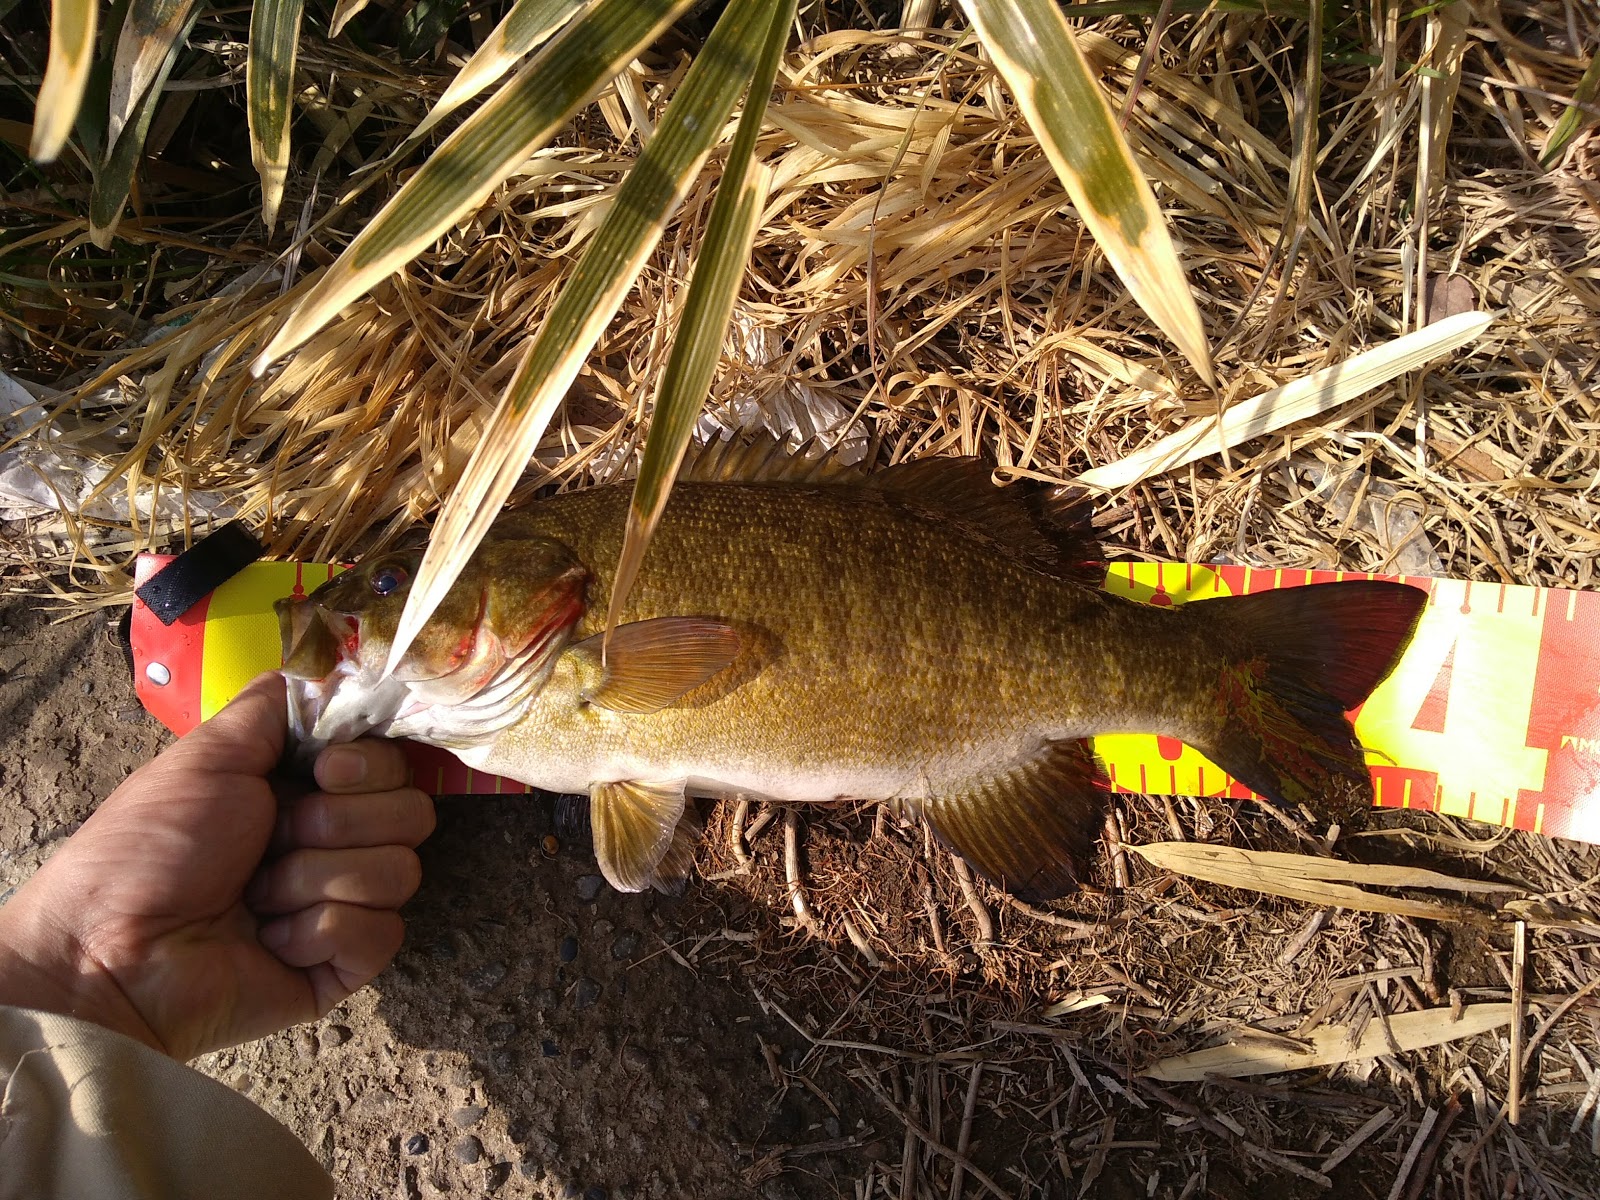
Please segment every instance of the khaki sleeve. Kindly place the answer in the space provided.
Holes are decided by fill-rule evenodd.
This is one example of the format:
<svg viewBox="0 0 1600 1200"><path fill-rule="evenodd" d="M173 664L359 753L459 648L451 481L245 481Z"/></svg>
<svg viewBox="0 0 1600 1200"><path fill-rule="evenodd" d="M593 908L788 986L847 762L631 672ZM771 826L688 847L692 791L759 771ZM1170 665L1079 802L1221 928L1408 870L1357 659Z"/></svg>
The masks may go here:
<svg viewBox="0 0 1600 1200"><path fill-rule="evenodd" d="M324 1200L333 1194L332 1180L287 1128L229 1088L125 1036L67 1016L0 1005L0 1200L240 1200L271 1197L275 1200Z"/></svg>

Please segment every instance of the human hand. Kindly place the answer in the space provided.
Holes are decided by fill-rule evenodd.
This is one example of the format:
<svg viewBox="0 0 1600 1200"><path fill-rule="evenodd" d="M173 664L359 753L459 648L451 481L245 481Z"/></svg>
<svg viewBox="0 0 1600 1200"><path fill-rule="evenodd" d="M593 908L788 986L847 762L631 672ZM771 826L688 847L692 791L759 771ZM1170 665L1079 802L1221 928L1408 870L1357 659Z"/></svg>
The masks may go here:
<svg viewBox="0 0 1600 1200"><path fill-rule="evenodd" d="M0 1003L67 1013L127 1034L181 1060L319 1017L374 977L396 954L404 932L398 910L421 882L415 848L434 828L432 799L409 785L402 752L393 742L365 741L330 747L315 762L318 791L269 779L283 752L287 721L283 678L275 673L258 678L223 710L131 775L0 910Z"/></svg>

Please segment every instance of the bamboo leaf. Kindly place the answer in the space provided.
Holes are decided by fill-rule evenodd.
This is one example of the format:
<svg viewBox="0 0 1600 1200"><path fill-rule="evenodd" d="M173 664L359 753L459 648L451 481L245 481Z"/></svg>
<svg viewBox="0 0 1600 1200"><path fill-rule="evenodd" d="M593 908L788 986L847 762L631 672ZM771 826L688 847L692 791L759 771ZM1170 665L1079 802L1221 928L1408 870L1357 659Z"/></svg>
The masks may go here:
<svg viewBox="0 0 1600 1200"><path fill-rule="evenodd" d="M582 19L571 24L446 140L331 266L251 366L258 377L277 358L304 342L349 302L401 268L466 213L482 202L516 167L552 138L568 118L599 91L604 83L656 37L693 0L599 0Z"/></svg>
<svg viewBox="0 0 1600 1200"><path fill-rule="evenodd" d="M296 55L304 0L256 0L252 7L246 79L247 111L253 161L262 182L262 216L269 235L274 228L286 178L290 148L290 127Z"/></svg>
<svg viewBox="0 0 1600 1200"><path fill-rule="evenodd" d="M641 461L608 608L603 655L668 498L713 377L728 324L772 182L772 169L752 160L795 7L795 0L774 5L768 36L717 191L671 353L659 389Z"/></svg>
<svg viewBox="0 0 1600 1200"><path fill-rule="evenodd" d="M173 53L186 36L196 14L196 0L132 0L118 37L111 76L107 145L115 146L127 124L132 120L141 102L153 86L159 89L158 76L164 79L171 66Z"/></svg>
<svg viewBox="0 0 1600 1200"><path fill-rule="evenodd" d="M30 148L31 157L42 163L52 162L57 158L72 128L81 105L92 61L97 22L98 0L52 0L49 58L37 99Z"/></svg>
<svg viewBox="0 0 1600 1200"><path fill-rule="evenodd" d="M649 143L618 189L609 211L521 362L440 517L409 594L395 634L387 670L392 670L476 549L525 468L557 407L603 329L614 315L723 129L740 93L745 90L761 58L771 17L770 0L732 0L694 61Z"/></svg>
<svg viewBox="0 0 1600 1200"><path fill-rule="evenodd" d="M1077 482L1101 488L1121 488L1174 469L1340 405L1479 338L1491 323L1492 317L1475 311L1448 317L1388 343L1229 407L1221 416L1204 417L1148 447L1115 462L1081 474Z"/></svg>
<svg viewBox="0 0 1600 1200"><path fill-rule="evenodd" d="M1250 1030L1241 1030L1235 1043L1162 1059L1142 1073L1145 1077L1168 1081L1201 1081L1212 1075L1229 1078L1327 1066L1429 1047L1485 1033L1511 1023L1515 1008L1510 1002L1466 1005L1457 1013L1447 1007L1396 1014L1369 1021L1359 1030L1343 1025L1321 1025L1303 1038L1268 1036L1252 1037Z"/></svg>
<svg viewBox="0 0 1600 1200"><path fill-rule="evenodd" d="M1427 919L1480 920L1484 914L1460 904L1391 896L1351 884L1381 887L1405 887L1473 893L1517 893L1519 889L1508 885L1459 878L1419 868L1354 863L1314 856L1250 850L1211 844L1184 842L1164 842L1130 847L1153 866L1218 884L1252 890L1319 905L1389 913Z"/></svg>
<svg viewBox="0 0 1600 1200"><path fill-rule="evenodd" d="M545 41L581 8L587 0L519 0L461 69L432 109L409 136L408 141L421 137L452 111L478 94L512 68L519 59Z"/></svg>
<svg viewBox="0 0 1600 1200"><path fill-rule="evenodd" d="M1593 105L1600 92L1600 54L1596 54L1591 60L1573 93L1570 103L1553 128L1539 159L1540 165L1548 168L1556 161L1580 132L1594 123ZM52 67L54 62L54 47L52 43Z"/></svg>
<svg viewBox="0 0 1600 1200"><path fill-rule="evenodd" d="M185 21L167 42L165 56L158 64L149 84L137 101L128 120L113 140L106 158L95 173L89 208L91 241L101 249L109 248L116 225L120 220L156 109L161 101L163 89L190 29L198 15L198 9L190 3Z"/></svg>
<svg viewBox="0 0 1600 1200"><path fill-rule="evenodd" d="M1214 383L1209 348L1195 301L1155 197L1138 166L1101 89L1055 0L961 0L963 6L1083 220L1132 296L1193 364L1207 383Z"/></svg>

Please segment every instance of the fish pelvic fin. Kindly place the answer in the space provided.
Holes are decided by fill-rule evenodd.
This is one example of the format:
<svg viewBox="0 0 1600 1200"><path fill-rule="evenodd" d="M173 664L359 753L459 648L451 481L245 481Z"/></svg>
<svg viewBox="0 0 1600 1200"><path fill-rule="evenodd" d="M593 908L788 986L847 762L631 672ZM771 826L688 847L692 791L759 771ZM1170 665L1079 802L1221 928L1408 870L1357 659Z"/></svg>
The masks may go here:
<svg viewBox="0 0 1600 1200"><path fill-rule="evenodd" d="M669 707L731 665L739 655L740 634L727 624L707 619L690 617L662 617L617 626L602 663L602 635L595 635L572 648L590 659L598 678L583 694L588 702L613 711L645 715Z"/></svg>
<svg viewBox="0 0 1600 1200"><path fill-rule="evenodd" d="M662 862L672 850L674 835L685 810L684 780L661 782L622 781L595 784L591 790L591 823L598 863L605 878L619 891L640 892L653 885Z"/></svg>
<svg viewBox="0 0 1600 1200"><path fill-rule="evenodd" d="M1035 755L1000 773L975 779L947 794L925 800L917 806L942 845L956 853L989 880L1028 904L1056 899L1077 889L1104 820L1106 784L1105 772L1086 740L1049 742Z"/></svg>
<svg viewBox="0 0 1600 1200"><path fill-rule="evenodd" d="M1345 713L1361 704L1394 668L1411 638L1429 597L1421 588L1385 581L1347 581L1192 602L1183 606L1191 619L1224 623L1229 642L1242 648L1241 655L1223 667L1218 693L1220 720L1212 736L1193 739L1195 746L1236 779L1271 800L1336 817L1371 805L1374 794L1363 750Z"/></svg>

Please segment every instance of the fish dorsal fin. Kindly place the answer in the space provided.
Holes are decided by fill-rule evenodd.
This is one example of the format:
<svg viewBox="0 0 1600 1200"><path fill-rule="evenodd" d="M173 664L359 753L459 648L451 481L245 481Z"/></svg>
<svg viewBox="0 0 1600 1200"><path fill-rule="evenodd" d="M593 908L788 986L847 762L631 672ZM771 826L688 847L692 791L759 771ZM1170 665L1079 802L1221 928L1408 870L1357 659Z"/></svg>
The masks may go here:
<svg viewBox="0 0 1600 1200"><path fill-rule="evenodd" d="M961 856L989 880L1029 903L1055 899L1076 890L1104 821L1105 775L1086 740L1047 742L1037 754L999 772L974 778L944 794L924 799L917 807L941 843Z"/></svg>
<svg viewBox="0 0 1600 1200"><path fill-rule="evenodd" d="M648 714L670 706L732 664L739 652L740 640L737 631L727 624L697 617L663 617L621 625L614 630L602 664L602 635L595 635L572 648L590 659L595 681L582 695L587 702L616 712Z"/></svg>
<svg viewBox="0 0 1600 1200"><path fill-rule="evenodd" d="M1099 553L1092 540L1060 523L1056 507L1041 492L1018 483L1003 487L993 484L991 467L975 457L931 457L900 463L867 477L863 485L923 510L952 520L970 532L1020 554L1050 574L1099 586L1103 580L1103 568L1096 563Z"/></svg>
<svg viewBox="0 0 1600 1200"><path fill-rule="evenodd" d="M665 782L621 781L594 784L591 790L591 821L597 858L602 874L618 891L639 892L655 883L657 869L672 847L674 834L685 811L684 780Z"/></svg>
<svg viewBox="0 0 1600 1200"><path fill-rule="evenodd" d="M786 441L763 432L752 436L736 436L690 447L679 473L678 480L708 483L722 482L811 484L861 482L868 476L860 467L845 465L814 439L794 448Z"/></svg>

